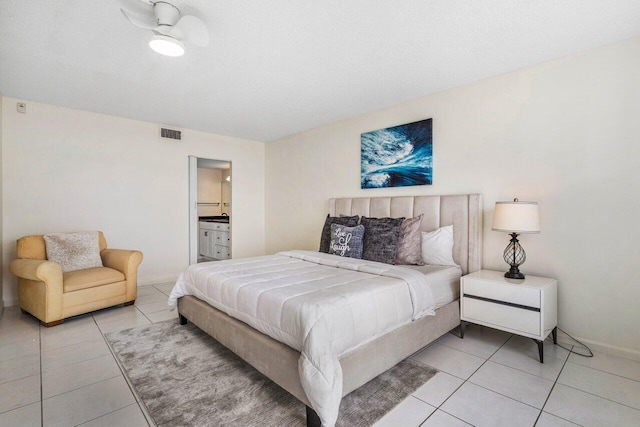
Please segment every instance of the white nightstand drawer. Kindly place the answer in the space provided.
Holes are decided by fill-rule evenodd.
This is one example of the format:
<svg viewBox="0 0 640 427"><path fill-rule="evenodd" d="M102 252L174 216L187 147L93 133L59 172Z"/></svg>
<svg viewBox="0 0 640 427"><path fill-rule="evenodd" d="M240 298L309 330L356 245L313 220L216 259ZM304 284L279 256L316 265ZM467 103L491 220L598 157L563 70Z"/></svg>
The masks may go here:
<svg viewBox="0 0 640 427"><path fill-rule="evenodd" d="M539 289L515 285L496 285L496 283L481 281L483 280L470 280L463 278L463 290L464 294L469 294L475 296L492 299L525 306L537 308L541 307L540 295L541 294Z"/></svg>
<svg viewBox="0 0 640 427"><path fill-rule="evenodd" d="M464 314L463 319L468 321L495 327L500 329L518 331L534 335L540 335L540 329L541 325L540 312L474 299L465 296L462 304L464 305L463 312Z"/></svg>

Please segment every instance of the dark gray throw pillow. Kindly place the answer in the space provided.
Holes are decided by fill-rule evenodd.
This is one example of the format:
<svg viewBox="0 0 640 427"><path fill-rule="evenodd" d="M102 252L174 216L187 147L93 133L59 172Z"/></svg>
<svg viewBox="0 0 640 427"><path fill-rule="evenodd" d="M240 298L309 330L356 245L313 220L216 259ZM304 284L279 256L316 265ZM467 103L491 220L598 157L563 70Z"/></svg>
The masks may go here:
<svg viewBox="0 0 640 427"><path fill-rule="evenodd" d="M331 224L337 224L352 227L356 226L358 224L359 216L350 216L332 217L327 215L321 236L319 252L328 253L330 244L331 236Z"/></svg>
<svg viewBox="0 0 640 427"><path fill-rule="evenodd" d="M349 227L337 224L331 224L331 237L329 254L339 255L340 256L361 259L363 251L363 240L365 232L365 229L363 225L359 225L355 227Z"/></svg>
<svg viewBox="0 0 640 427"><path fill-rule="evenodd" d="M373 218L361 217L361 223L365 228L364 246L362 259L390 264L394 264L396 257L398 240L402 223L405 218Z"/></svg>

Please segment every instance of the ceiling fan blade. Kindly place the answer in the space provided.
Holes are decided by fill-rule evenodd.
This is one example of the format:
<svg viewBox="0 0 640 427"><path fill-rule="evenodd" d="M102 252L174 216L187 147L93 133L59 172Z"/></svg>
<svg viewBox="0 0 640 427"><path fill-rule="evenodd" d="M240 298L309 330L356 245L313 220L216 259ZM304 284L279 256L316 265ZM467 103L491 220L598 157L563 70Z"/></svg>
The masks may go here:
<svg viewBox="0 0 640 427"><path fill-rule="evenodd" d="M145 29L149 29L154 30L157 28L157 25L154 18L149 17L148 19L144 21L137 18L127 12L121 8L122 14L132 23L138 27Z"/></svg>
<svg viewBox="0 0 640 427"><path fill-rule="evenodd" d="M197 17L189 15L185 15L180 18L170 31L170 35L180 40L186 41L196 46L205 47L209 44L209 33L205 24Z"/></svg>

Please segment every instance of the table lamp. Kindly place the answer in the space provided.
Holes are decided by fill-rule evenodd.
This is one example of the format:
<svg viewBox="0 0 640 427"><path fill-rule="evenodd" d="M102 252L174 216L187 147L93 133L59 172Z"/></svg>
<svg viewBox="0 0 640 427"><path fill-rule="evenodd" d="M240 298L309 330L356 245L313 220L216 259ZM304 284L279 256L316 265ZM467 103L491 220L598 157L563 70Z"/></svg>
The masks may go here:
<svg viewBox="0 0 640 427"><path fill-rule="evenodd" d="M526 254L519 242L517 238L519 234L532 234L540 232L538 206L537 202L521 202L516 198L511 202L496 202L494 213L492 230L506 232L511 235L511 239L508 245L503 252L503 257L506 263L510 265L510 270L505 273L504 277L514 279L523 279L526 277L520 272L518 267L524 263L526 259Z"/></svg>

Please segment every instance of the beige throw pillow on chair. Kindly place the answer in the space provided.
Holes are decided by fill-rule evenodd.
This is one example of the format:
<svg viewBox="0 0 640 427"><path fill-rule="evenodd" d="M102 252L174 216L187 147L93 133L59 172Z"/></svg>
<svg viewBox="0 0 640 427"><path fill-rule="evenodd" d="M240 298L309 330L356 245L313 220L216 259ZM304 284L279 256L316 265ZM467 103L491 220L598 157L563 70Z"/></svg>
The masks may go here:
<svg viewBox="0 0 640 427"><path fill-rule="evenodd" d="M67 272L98 267L103 267L99 247L99 233L96 231L94 232L56 233L43 235L46 245L46 249L47 259L60 264L63 272Z"/></svg>

